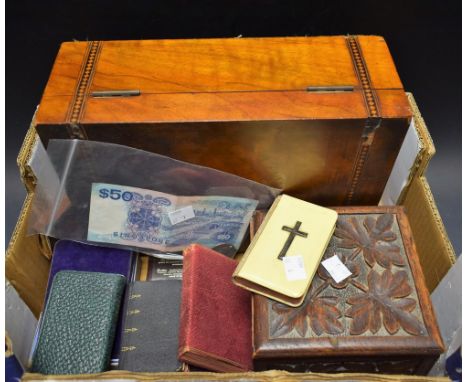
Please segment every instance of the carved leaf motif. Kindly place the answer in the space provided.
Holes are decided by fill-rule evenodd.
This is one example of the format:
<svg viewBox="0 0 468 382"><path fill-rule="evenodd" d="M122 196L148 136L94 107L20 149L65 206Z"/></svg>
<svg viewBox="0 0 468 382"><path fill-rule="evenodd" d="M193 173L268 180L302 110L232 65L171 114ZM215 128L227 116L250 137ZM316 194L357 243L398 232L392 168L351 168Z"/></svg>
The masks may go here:
<svg viewBox="0 0 468 382"><path fill-rule="evenodd" d="M303 304L299 307L293 308L280 303L275 303L271 306L275 314L271 324L272 334L276 337L282 336L290 333L296 330L300 337L305 337L309 327L318 335L325 333L332 334L340 334L343 330L343 326L339 319L343 316L336 306L337 301L337 297L330 297L324 296L318 297L313 295L313 288L310 288L309 292Z"/></svg>
<svg viewBox="0 0 468 382"><path fill-rule="evenodd" d="M343 330L343 326L339 319L342 315L336 306L337 302L337 297L328 297L324 296L313 299L307 307L309 315L310 325L312 329L317 335L321 335L322 333L333 334L340 334Z"/></svg>
<svg viewBox="0 0 468 382"><path fill-rule="evenodd" d="M414 335L421 335L425 333L422 325L417 317L410 313L416 308L416 300L407 297L411 292L411 288L408 281L408 277L405 271L399 271L393 274L390 270L386 269L380 276L376 271L371 270L368 275L368 292L349 297L346 302L352 306L344 313L353 319L350 328L350 334L355 335L359 335L369 330L374 334L378 332L383 324L386 330L391 334L395 334L401 327L408 333Z"/></svg>
<svg viewBox="0 0 468 382"><path fill-rule="evenodd" d="M338 246L342 248L353 249L357 249L357 253L362 252L365 260L372 268L376 262L383 267L389 269L392 264L401 266L404 265L404 260L400 252L400 246L393 244L389 244L397 239L397 235L391 231L394 218L393 214L382 214L376 219L369 216L365 218L361 225L355 217L348 219L339 220L334 235L340 239Z"/></svg>
<svg viewBox="0 0 468 382"><path fill-rule="evenodd" d="M272 306L273 311L276 313L271 324L271 328L273 332L273 335L278 337L289 333L296 329L298 333L301 337L305 337L307 330L308 326L307 317L307 311L305 308L305 303L299 307L295 308L292 308L280 303L274 303Z"/></svg>

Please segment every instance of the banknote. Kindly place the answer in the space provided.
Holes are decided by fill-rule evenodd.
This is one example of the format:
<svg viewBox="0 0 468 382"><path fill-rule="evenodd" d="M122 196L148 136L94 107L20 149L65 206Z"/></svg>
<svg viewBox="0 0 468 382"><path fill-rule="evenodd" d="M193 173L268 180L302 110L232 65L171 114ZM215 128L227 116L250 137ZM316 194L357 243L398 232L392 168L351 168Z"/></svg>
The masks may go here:
<svg viewBox="0 0 468 382"><path fill-rule="evenodd" d="M249 224L250 219L259 201L250 199L224 196L177 196L140 188L102 183L92 183L87 240L163 251L178 251L182 250L191 243L198 243L212 248L221 244L227 244L239 248Z"/></svg>

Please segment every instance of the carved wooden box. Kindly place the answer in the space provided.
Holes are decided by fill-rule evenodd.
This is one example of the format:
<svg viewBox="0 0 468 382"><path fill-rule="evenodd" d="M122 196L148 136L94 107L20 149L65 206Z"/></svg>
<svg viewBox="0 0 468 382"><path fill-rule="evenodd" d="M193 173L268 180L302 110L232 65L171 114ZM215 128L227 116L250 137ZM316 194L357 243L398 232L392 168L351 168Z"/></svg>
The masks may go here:
<svg viewBox="0 0 468 382"><path fill-rule="evenodd" d="M293 196L322 205L375 205L379 202L413 114L386 43L380 36L327 36L322 37L248 38L176 40L112 41L68 42L61 46L36 116L36 130L45 144L51 139L78 138L122 144L225 171L281 189Z"/></svg>
<svg viewBox="0 0 468 382"><path fill-rule="evenodd" d="M256 370L279 369L301 372L374 372L408 374L426 374L444 348L434 315L429 294L426 287L406 215L402 207L338 207L339 216L335 232L325 254L324 259L336 254L353 274L339 284L334 281L321 264L303 305L298 308L292 308L258 295L253 296L254 358Z"/></svg>

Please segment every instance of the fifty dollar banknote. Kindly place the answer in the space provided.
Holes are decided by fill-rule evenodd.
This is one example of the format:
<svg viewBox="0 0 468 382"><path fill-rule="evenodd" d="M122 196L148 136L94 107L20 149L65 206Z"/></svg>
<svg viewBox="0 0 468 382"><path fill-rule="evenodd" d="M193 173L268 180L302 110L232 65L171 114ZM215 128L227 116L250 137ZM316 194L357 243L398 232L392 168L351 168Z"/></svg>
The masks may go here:
<svg viewBox="0 0 468 382"><path fill-rule="evenodd" d="M239 248L250 221L252 215L256 208L258 201L250 199L224 196L176 196L155 191L132 187L101 183L92 183L87 240L91 241L118 244L127 246L151 249L158 251L180 251L190 244L195 242L209 247L214 247L221 244L229 244Z"/></svg>

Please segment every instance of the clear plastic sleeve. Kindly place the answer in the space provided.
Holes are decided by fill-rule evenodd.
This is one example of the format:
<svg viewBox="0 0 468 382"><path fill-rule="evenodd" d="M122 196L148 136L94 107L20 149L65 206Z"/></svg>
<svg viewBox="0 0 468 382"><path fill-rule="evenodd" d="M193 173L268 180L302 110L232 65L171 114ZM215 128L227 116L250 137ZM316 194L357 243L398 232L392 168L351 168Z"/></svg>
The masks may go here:
<svg viewBox="0 0 468 382"><path fill-rule="evenodd" d="M94 184L98 183L119 185L155 191L178 196L222 196L252 199L258 201L257 209L266 209L271 205L280 190L249 180L213 169L180 161L164 156L116 144L79 140L51 140L48 145L47 152L50 164L38 170L36 190L29 222L29 234L44 234L55 238L82 241L87 241L90 210L91 191ZM132 248L145 248L144 244L136 243Z"/></svg>

